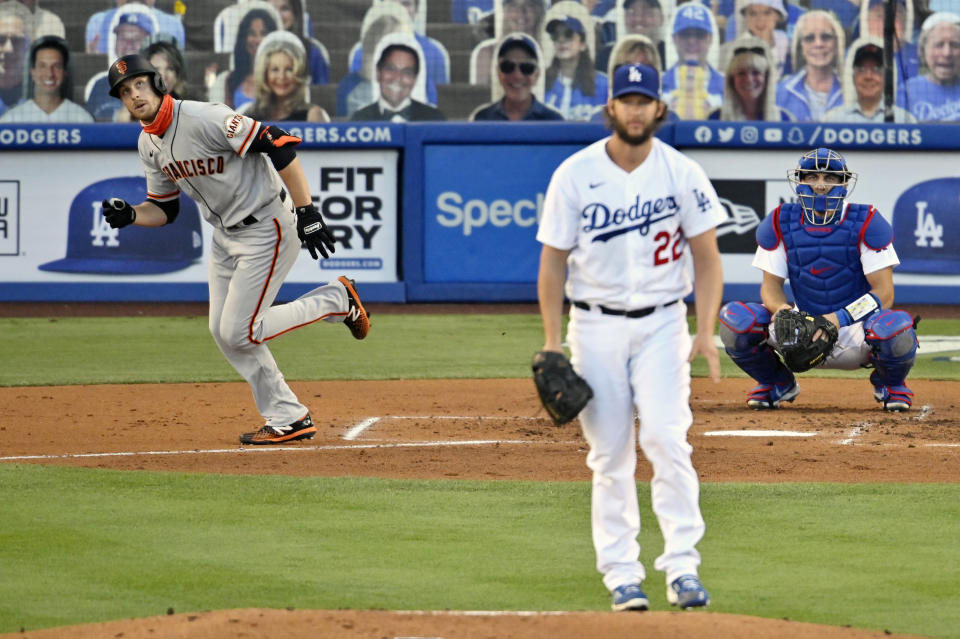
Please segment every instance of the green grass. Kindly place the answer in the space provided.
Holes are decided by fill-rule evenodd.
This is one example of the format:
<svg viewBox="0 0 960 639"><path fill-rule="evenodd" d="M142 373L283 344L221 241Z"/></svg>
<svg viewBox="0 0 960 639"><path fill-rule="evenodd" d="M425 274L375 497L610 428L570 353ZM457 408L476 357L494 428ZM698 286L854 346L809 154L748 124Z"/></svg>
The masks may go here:
<svg viewBox="0 0 960 639"><path fill-rule="evenodd" d="M531 354L542 346L542 328L538 314L484 315L382 315L374 317L374 327L366 341L356 342L342 326L322 323L291 333L270 343L270 348L288 380L339 379L494 378L528 377ZM214 345L203 317L117 318L0 319L0 331L5 337L0 386L120 383L150 383L236 381L241 380ZM920 354L912 377L960 380L960 367L955 362L941 361L943 354ZM919 328L921 334L960 335L960 320L924 320ZM811 371L808 376L863 377L863 371ZM721 352L723 375L733 377L746 376ZM701 357L693 364L693 376L704 376L707 368Z"/></svg>
<svg viewBox="0 0 960 639"><path fill-rule="evenodd" d="M0 632L178 612L242 607L313 608L606 610L610 601L596 573L589 531L588 483L423 481L224 476L112 471L0 464ZM960 639L960 576L960 485L705 484L701 499L709 531L701 544L703 576L711 590L716 611ZM530 355L543 344L538 315L511 315L385 315L375 317L371 337L358 343L341 326L322 324L297 331L270 344L288 380L528 377ZM239 381L207 333L205 318L157 318L0 319L4 340L0 386L156 382ZM651 567L663 544L650 509L648 486L641 485L643 559L651 575L646 587L656 609L666 609L662 576ZM921 351L911 377L960 380L960 366ZM960 335L960 320L924 320L920 335ZM743 375L722 353L725 376ZM864 372L823 371L824 376L862 376ZM703 361L694 364L693 375L705 375Z"/></svg>
<svg viewBox="0 0 960 639"><path fill-rule="evenodd" d="M589 483L433 481L220 476L1 465L0 480L4 503L0 542L0 632L163 614L169 607L178 612L241 607L314 608L606 610L610 601L597 576L589 536ZM960 609L955 605L960 561L960 485L705 484L701 500L709 531L700 546L704 559L701 574L712 591L714 611L960 638ZM667 610L662 575L651 568L663 545L649 505L649 486L640 484L643 560L649 572L646 588L655 609Z"/></svg>

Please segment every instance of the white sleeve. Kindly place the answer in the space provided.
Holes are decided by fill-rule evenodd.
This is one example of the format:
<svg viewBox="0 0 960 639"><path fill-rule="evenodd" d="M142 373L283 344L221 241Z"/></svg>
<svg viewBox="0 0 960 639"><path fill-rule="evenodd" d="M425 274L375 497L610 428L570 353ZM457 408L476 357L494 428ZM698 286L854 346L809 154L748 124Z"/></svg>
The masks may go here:
<svg viewBox="0 0 960 639"><path fill-rule="evenodd" d="M860 259L864 276L887 267L900 265L900 261L892 243L881 249L877 250L868 247L861 241L860 248Z"/></svg>
<svg viewBox="0 0 960 639"><path fill-rule="evenodd" d="M758 246L751 265L771 274L787 280L788 274L786 252L781 242L772 250L768 250Z"/></svg>
<svg viewBox="0 0 960 639"><path fill-rule="evenodd" d="M718 197L713 186L700 165L693 161L688 159L685 183L680 185L679 194L681 201L678 203L681 217L681 226L686 237L694 237L714 228L726 220L727 216L725 211L719 202Z"/></svg>
<svg viewBox="0 0 960 639"><path fill-rule="evenodd" d="M568 250L574 248L577 243L579 216L579 205L572 183L568 175L568 163L564 162L554 173L548 186L543 205L542 213L536 238L540 243L562 250Z"/></svg>

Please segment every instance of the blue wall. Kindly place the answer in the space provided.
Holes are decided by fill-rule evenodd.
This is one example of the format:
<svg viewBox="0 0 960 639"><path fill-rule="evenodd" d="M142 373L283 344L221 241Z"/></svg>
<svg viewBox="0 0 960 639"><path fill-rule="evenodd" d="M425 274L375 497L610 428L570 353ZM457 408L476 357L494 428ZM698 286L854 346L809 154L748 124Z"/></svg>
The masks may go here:
<svg viewBox="0 0 960 639"><path fill-rule="evenodd" d="M608 133L600 125L565 123L498 124L494 123L440 123L400 125L308 124L287 123L283 126L304 140L299 150L400 148L400 192L401 210L399 283L364 286L365 297L371 301L534 301L539 246L535 241L537 209L553 170L568 155ZM804 150L821 145L842 150L898 151L903 170L909 170L909 159L924 152L960 149L960 127L945 125L851 125L703 122L678 122L662 129L657 137L681 149L729 149L732 159L750 149ZM135 155L139 125L72 125L0 126L0 163L8 168L19 149L75 153L80 163L86 150L118 149L129 150L131 169L139 169ZM205 285L164 283L103 285L80 282L21 285L7 274L0 286L0 300L205 300ZM898 301L917 303L958 303L957 287L946 285L898 285ZM726 287L725 298L757 297L759 276L756 283L732 283ZM288 298L301 292L302 286L286 286L280 298ZM959 275L948 262L946 275Z"/></svg>

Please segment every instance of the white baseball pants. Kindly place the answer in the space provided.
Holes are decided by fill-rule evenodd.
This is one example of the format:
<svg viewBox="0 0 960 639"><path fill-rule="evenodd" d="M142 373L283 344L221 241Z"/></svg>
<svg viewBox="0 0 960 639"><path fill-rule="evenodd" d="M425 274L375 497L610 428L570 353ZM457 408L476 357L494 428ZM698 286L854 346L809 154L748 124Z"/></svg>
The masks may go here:
<svg viewBox="0 0 960 639"><path fill-rule="evenodd" d="M635 411L639 418L639 445L653 468L652 505L664 538L664 551L654 562L655 569L665 572L668 583L681 574L696 574L701 558L695 547L706 529L699 507L699 481L691 460L692 448L685 437L693 419L689 406L690 376L688 360L691 344L683 301L638 318L604 315L597 309L585 310L572 307L567 337L575 369L588 381L595 394L579 417L590 449L586 463L593 472L591 521L598 568L608 589L644 580L645 570L639 559L640 518L635 473L637 458L635 434Z"/></svg>
<svg viewBox="0 0 960 639"><path fill-rule="evenodd" d="M272 306L282 284L301 252L301 243L297 235L295 216L287 199L287 205L278 200L260 212L265 218L252 225L232 230L216 229L213 237L209 270L209 329L216 343L229 362L251 386L257 409L269 425L284 426L303 418L308 411L288 386L267 345L268 341L289 331L322 319L332 322L342 322L349 307L349 299L343 286L336 281L313 290L289 303Z"/></svg>

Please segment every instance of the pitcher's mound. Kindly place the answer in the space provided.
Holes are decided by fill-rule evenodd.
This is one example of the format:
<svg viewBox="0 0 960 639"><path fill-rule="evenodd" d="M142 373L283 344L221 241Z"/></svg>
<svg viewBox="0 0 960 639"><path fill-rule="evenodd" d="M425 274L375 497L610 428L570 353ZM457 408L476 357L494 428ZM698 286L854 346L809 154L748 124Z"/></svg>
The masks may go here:
<svg viewBox="0 0 960 639"><path fill-rule="evenodd" d="M178 614L0 635L0 639L97 639L119 637L126 639L186 638L231 639L238 637L256 637L260 639L398 639L402 638L435 639L573 639L634 636L646 639L716 639L886 639L916 637L885 632L699 611L677 612L473 612L467 611L409 612L340 610L333 611L254 609L233 610Z"/></svg>

